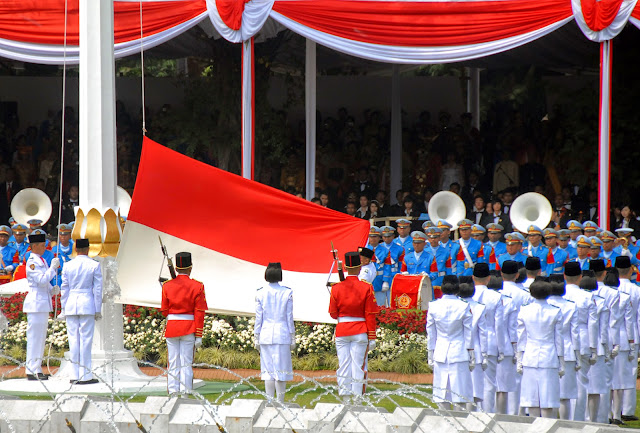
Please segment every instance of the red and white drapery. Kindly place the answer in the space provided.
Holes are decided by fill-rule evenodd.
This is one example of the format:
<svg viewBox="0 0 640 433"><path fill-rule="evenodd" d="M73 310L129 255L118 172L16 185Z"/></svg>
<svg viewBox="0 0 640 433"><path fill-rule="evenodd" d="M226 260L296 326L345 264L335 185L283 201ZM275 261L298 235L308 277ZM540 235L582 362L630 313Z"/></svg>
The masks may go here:
<svg viewBox="0 0 640 433"><path fill-rule="evenodd" d="M185 31L208 16L219 34L230 41L243 44L243 176L253 178L253 39L263 28L269 18L315 42L345 53L382 62L410 64L457 62L503 52L542 37L575 19L586 37L602 45L600 120L600 225L608 226L608 207L610 91L611 40L630 22L640 28L640 12L636 6L636 0L542 0L527 3L520 0L404 1L369 0L114 0L114 40L116 57L122 57L159 44ZM68 0L67 43L66 55L63 47L65 0L3 0L0 4L0 56L29 62L59 64L65 59L69 63L77 62L78 0ZM142 41L140 33L140 3L142 3Z"/></svg>

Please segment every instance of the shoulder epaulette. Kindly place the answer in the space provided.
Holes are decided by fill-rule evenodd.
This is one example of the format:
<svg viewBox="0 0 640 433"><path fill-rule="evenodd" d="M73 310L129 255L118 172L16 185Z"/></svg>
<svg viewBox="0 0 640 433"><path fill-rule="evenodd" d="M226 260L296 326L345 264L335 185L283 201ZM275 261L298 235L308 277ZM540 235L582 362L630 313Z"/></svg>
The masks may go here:
<svg viewBox="0 0 640 433"><path fill-rule="evenodd" d="M567 302L574 303L575 305L575 301L569 299L563 298L561 299L563 299Z"/></svg>
<svg viewBox="0 0 640 433"><path fill-rule="evenodd" d="M596 294L593 294L593 297L598 297L596 298L604 299L604 298Z"/></svg>
<svg viewBox="0 0 640 433"><path fill-rule="evenodd" d="M260 287L255 291L260 291L263 287L262 285L261 287Z"/></svg>
<svg viewBox="0 0 640 433"><path fill-rule="evenodd" d="M548 305L552 306L552 307L560 309L560 307L553 304L548 303Z"/></svg>
<svg viewBox="0 0 640 433"><path fill-rule="evenodd" d="M468 303L468 301L462 298L458 298L459 300L465 303Z"/></svg>
<svg viewBox="0 0 640 433"><path fill-rule="evenodd" d="M506 297L507 298L512 299L512 297L508 295L502 294L501 295L502 297Z"/></svg>

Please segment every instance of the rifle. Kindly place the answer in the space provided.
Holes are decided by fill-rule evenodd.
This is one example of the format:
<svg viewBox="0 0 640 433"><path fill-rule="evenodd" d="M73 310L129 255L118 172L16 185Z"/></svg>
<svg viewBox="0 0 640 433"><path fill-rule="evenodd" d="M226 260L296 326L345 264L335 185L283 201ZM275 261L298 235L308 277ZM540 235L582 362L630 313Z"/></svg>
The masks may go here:
<svg viewBox="0 0 640 433"><path fill-rule="evenodd" d="M160 236L158 236L161 247L162 252L164 257L167 261L167 265L172 279L176 279L176 274L174 266L171 258L168 254L166 248L161 239ZM158 278L161 283L168 280L161 277Z"/></svg>
<svg viewBox="0 0 640 433"><path fill-rule="evenodd" d="M344 281L345 279L342 263L338 258L337 252L339 252L334 247L332 240L331 242L331 246L332 250L331 251L333 255L334 262L337 262L338 268L339 277L340 281Z"/></svg>

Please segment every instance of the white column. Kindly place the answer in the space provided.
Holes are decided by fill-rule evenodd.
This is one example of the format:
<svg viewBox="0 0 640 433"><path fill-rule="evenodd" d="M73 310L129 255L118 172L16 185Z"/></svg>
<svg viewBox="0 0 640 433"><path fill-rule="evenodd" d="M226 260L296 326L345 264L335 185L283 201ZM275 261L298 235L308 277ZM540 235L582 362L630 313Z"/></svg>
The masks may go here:
<svg viewBox="0 0 640 433"><path fill-rule="evenodd" d="M317 103L316 96L316 82L317 78L316 57L316 43L308 38L306 44L305 81L305 104L306 126L306 199L311 200L315 194L316 164L316 107Z"/></svg>
<svg viewBox="0 0 640 433"><path fill-rule="evenodd" d="M79 33L80 31L79 88L79 205L86 215L90 209L95 208L103 215L108 208L116 208L117 169L115 105L114 37L113 32L113 0L80 0Z"/></svg>
<svg viewBox="0 0 640 433"><path fill-rule="evenodd" d="M252 37L251 39L243 42L242 51L242 176L247 179L254 179L254 72L253 57L254 41Z"/></svg>
<svg viewBox="0 0 640 433"><path fill-rule="evenodd" d="M400 88L399 67L394 64L393 67L391 93L391 116L390 139L390 191L387 193L391 200L394 200L396 191L402 187L402 122L401 103Z"/></svg>
<svg viewBox="0 0 640 433"><path fill-rule="evenodd" d="M612 62L612 50L611 41L603 41L601 45L600 86L599 141L598 180L598 204L599 220L598 225L607 230L609 229L610 187L610 156L611 152L610 143L611 109L611 84Z"/></svg>
<svg viewBox="0 0 640 433"><path fill-rule="evenodd" d="M480 129L480 68L466 68L469 79L467 83L467 112L472 113L472 125L478 129Z"/></svg>

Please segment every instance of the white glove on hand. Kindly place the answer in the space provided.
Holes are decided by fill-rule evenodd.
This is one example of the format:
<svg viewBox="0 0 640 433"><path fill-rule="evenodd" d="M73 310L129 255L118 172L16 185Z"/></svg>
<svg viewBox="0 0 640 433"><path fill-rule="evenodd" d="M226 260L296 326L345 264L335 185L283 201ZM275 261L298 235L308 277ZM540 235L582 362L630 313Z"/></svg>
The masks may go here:
<svg viewBox="0 0 640 433"><path fill-rule="evenodd" d="M259 351L260 351L260 346L259 342L260 336L259 334L255 334L254 339L254 348Z"/></svg>
<svg viewBox="0 0 640 433"><path fill-rule="evenodd" d="M512 344L512 348L514 353L512 360L513 364L517 364L517 356L516 358L517 350L517 343L510 343Z"/></svg>
<svg viewBox="0 0 640 433"><path fill-rule="evenodd" d="M375 349L376 347L376 340L370 339L369 341L368 339L369 347L368 345L368 350L371 351Z"/></svg>
<svg viewBox="0 0 640 433"><path fill-rule="evenodd" d="M53 258L50 266L50 269L58 269L60 266L60 260L58 257L54 257L56 258Z"/></svg>
<svg viewBox="0 0 640 433"><path fill-rule="evenodd" d="M95 317L94 315L95 320L101 320L103 316L102 316L101 312L99 312L95 313Z"/></svg>
<svg viewBox="0 0 640 433"><path fill-rule="evenodd" d="M405 272L401 272L401 274L407 276L405 275L409 275L408 271L403 271Z"/></svg>
<svg viewBox="0 0 640 433"><path fill-rule="evenodd" d="M562 378L565 374L565 368L564 357L560 356L561 357L558 357L560 364L558 372L560 378Z"/></svg>
<svg viewBox="0 0 640 433"><path fill-rule="evenodd" d="M610 355L611 359L615 359L615 357L619 354L620 348L619 344L615 344L617 345L614 345Z"/></svg>
<svg viewBox="0 0 640 433"><path fill-rule="evenodd" d="M486 353L482 353L482 360L481 367L483 371L487 371L486 370L488 367L488 358Z"/></svg>
<svg viewBox="0 0 640 433"><path fill-rule="evenodd" d="M433 352L432 350L428 350L428 365L433 369L435 364L434 363Z"/></svg>
<svg viewBox="0 0 640 433"><path fill-rule="evenodd" d="M381 291L382 290L384 292L388 291L390 287L389 288L389 283L387 282L383 282L382 287Z"/></svg>
<svg viewBox="0 0 640 433"><path fill-rule="evenodd" d="M523 364L521 363L517 363L516 372L521 375L523 374Z"/></svg>
<svg viewBox="0 0 640 433"><path fill-rule="evenodd" d="M595 348L591 348L591 355L589 359L589 364L592 365L596 364L597 362L597 352Z"/></svg>
<svg viewBox="0 0 640 433"><path fill-rule="evenodd" d="M50 291L51 296L55 296L59 294L60 294L60 287L57 285L56 285L52 287Z"/></svg>
<svg viewBox="0 0 640 433"><path fill-rule="evenodd" d="M473 349L469 350L468 349L469 361L469 370L472 372L475 368L475 354Z"/></svg>
<svg viewBox="0 0 640 433"><path fill-rule="evenodd" d="M628 360L632 362L637 355L635 353L635 344L630 344L630 348L628 356Z"/></svg>
<svg viewBox="0 0 640 433"><path fill-rule="evenodd" d="M202 346L202 337L196 337L194 345L196 349Z"/></svg>
<svg viewBox="0 0 640 433"><path fill-rule="evenodd" d="M574 369L575 369L576 372L580 370L581 368L581 364L580 360L581 360L579 351L575 351L576 360Z"/></svg>
<svg viewBox="0 0 640 433"><path fill-rule="evenodd" d="M55 319L55 321L63 322L67 320L66 319L64 308L63 308L60 313Z"/></svg>
<svg viewBox="0 0 640 433"><path fill-rule="evenodd" d="M611 359L610 357L611 355L609 349L608 344L603 344L604 353L605 353L604 355L605 359L604 357L605 362L607 362Z"/></svg>
<svg viewBox="0 0 640 433"><path fill-rule="evenodd" d="M498 357L497 358L497 362L500 363L504 360L504 355L503 353L499 353Z"/></svg>

